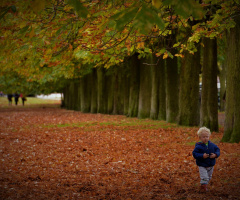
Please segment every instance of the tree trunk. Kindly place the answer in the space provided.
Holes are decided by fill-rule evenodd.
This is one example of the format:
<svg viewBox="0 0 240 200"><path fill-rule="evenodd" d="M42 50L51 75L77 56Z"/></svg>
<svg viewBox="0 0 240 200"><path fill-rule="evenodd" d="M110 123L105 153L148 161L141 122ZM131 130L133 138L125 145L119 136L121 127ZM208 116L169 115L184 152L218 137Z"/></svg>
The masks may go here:
<svg viewBox="0 0 240 200"><path fill-rule="evenodd" d="M171 123L177 121L178 111L179 110L178 105L179 92L178 83L178 64L177 57L172 58L174 59L168 58L166 60L166 120Z"/></svg>
<svg viewBox="0 0 240 200"><path fill-rule="evenodd" d="M159 67L158 65L153 65L156 64L157 62L157 61L156 57L152 57L151 60L151 64L153 64L151 67L151 86L152 84L151 93L151 101L150 118L153 119L158 119L159 105L159 72Z"/></svg>
<svg viewBox="0 0 240 200"><path fill-rule="evenodd" d="M98 91L98 96L97 100L98 104L97 112L100 113L105 113L105 109L104 94L105 96L104 92L105 84L104 85L105 79L104 68L100 67L102 68L97 69L97 77L98 89L97 87Z"/></svg>
<svg viewBox="0 0 240 200"><path fill-rule="evenodd" d="M117 69L114 76L115 76L114 89L114 99L113 114L123 114L124 106L123 99L124 101L124 94L123 85L122 81L123 81L122 75L122 71L121 69Z"/></svg>
<svg viewBox="0 0 240 200"><path fill-rule="evenodd" d="M221 69L219 77L220 81L220 110L222 113L225 109L225 100L226 100L224 96L225 96L226 88L226 71L225 67L226 63L225 60L222 64L222 69Z"/></svg>
<svg viewBox="0 0 240 200"><path fill-rule="evenodd" d="M199 124L199 83L200 61L200 54L199 49L198 51L194 53L194 55L190 54L187 50L186 52L185 50L184 57L182 60L182 62L180 74L180 81L179 102L179 110L178 123L179 125L190 126L198 126Z"/></svg>
<svg viewBox="0 0 240 200"><path fill-rule="evenodd" d="M86 113L90 112L91 102L91 85L92 87L91 80L91 74L88 74L86 75L80 79L81 95L81 111L85 113Z"/></svg>
<svg viewBox="0 0 240 200"><path fill-rule="evenodd" d="M68 99L69 98L68 91L68 83L64 89L63 89L64 103L64 108L68 109L69 104Z"/></svg>
<svg viewBox="0 0 240 200"><path fill-rule="evenodd" d="M138 118L142 119L143 118L148 118L150 117L151 101L151 68L149 65L145 65L142 63L140 65L140 80L139 95L139 99L138 114ZM149 59L142 59L141 62L149 62L151 60Z"/></svg>
<svg viewBox="0 0 240 200"><path fill-rule="evenodd" d="M107 83L108 87L108 93L107 97L108 101L107 112L109 114L113 114L114 97L114 93L115 91L114 89L116 80L115 82L115 74L109 74L111 75L107 75L106 78Z"/></svg>
<svg viewBox="0 0 240 200"><path fill-rule="evenodd" d="M166 120L166 85L165 68L165 60L160 59L158 63L159 79L159 108L158 119L161 120Z"/></svg>
<svg viewBox="0 0 240 200"><path fill-rule="evenodd" d="M92 71L91 76L92 76L91 81L92 79L92 85L91 83L92 87L90 88L91 90L91 113L97 113L97 72L95 67Z"/></svg>
<svg viewBox="0 0 240 200"><path fill-rule="evenodd" d="M204 38L203 37L203 42L204 46L203 51L203 64L202 85L201 106L201 114L200 125L208 127L212 131L218 131L218 106L217 85L217 44L216 39Z"/></svg>
<svg viewBox="0 0 240 200"><path fill-rule="evenodd" d="M80 81L79 80L75 80L74 83L74 104L73 102L74 106L74 110L76 110L80 111L80 104L81 106L79 99L80 94L79 93Z"/></svg>
<svg viewBox="0 0 240 200"><path fill-rule="evenodd" d="M128 115L129 105L129 91L130 93L129 86L129 81L130 83L129 78L129 77L127 74L126 76L123 80L123 85L124 95L123 99L124 97L123 102L124 100L124 113L122 114L127 115Z"/></svg>
<svg viewBox="0 0 240 200"><path fill-rule="evenodd" d="M240 142L240 18L238 15L235 19L236 25L234 28L230 29L230 32L227 37L227 46L228 44L227 51L227 68L226 99L226 106L225 117L224 134L222 140L224 142Z"/></svg>
<svg viewBox="0 0 240 200"><path fill-rule="evenodd" d="M129 117L137 117L138 113L138 109L139 93L139 74L140 62L139 62L137 54L134 54L132 57L131 63L132 63L130 67L131 68L130 71L131 71L130 76L130 84L129 101Z"/></svg>
<svg viewBox="0 0 240 200"><path fill-rule="evenodd" d="M74 82L72 79L69 85L69 109L72 110L74 109Z"/></svg>

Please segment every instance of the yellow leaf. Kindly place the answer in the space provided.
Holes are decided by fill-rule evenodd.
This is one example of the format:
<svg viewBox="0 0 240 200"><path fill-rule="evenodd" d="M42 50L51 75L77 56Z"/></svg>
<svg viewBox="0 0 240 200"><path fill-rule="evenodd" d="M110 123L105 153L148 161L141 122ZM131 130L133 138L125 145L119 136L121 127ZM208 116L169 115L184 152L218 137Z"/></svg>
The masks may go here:
<svg viewBox="0 0 240 200"><path fill-rule="evenodd" d="M144 48L144 42L141 42L137 44L137 48L140 48L138 49Z"/></svg>
<svg viewBox="0 0 240 200"><path fill-rule="evenodd" d="M153 0L152 3L152 5L156 7L158 10L160 8L162 4L160 0Z"/></svg>
<svg viewBox="0 0 240 200"><path fill-rule="evenodd" d="M175 56L183 58L185 56L182 54L175 54Z"/></svg>
<svg viewBox="0 0 240 200"><path fill-rule="evenodd" d="M166 59L168 57L168 53L166 51L163 56L163 59Z"/></svg>

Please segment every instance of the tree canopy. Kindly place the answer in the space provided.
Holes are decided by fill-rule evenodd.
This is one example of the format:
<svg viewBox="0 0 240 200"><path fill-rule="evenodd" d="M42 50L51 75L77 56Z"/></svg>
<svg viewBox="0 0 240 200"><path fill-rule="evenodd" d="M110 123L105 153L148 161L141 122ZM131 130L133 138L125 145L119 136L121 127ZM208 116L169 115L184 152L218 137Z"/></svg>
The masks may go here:
<svg viewBox="0 0 240 200"><path fill-rule="evenodd" d="M49 82L55 83L60 80L74 78L82 76L91 67L103 66L107 68L122 63L125 58L137 52L141 58L149 54L154 54L161 59L175 56L184 57L183 52L186 50L193 54L197 51L196 44L201 43L201 37L207 37L212 38L216 37L221 38L225 31L234 26L233 16L239 14L240 7L238 0L234 1L213 1L207 0L198 2L190 0L169 0L163 1L159 0L147 1L140 0L136 1L130 1L66 0L39 0L9 1L5 0L0 2L1 38L1 46L0 53L1 67L0 74L6 78L1 79L1 87L6 87L7 85L3 79L11 79L14 83L14 77L19 77L24 80L27 84L36 82L40 85L44 85ZM172 42L168 42L171 38L177 32L177 41ZM176 49L177 53L172 54L172 49ZM17 79L15 84L20 83Z"/></svg>

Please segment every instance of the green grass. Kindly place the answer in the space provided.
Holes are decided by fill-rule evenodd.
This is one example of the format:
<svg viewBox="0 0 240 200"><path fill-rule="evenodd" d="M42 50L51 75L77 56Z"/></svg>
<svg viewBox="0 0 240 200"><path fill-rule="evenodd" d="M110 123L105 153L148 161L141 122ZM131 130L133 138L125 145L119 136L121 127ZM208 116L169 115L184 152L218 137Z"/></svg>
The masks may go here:
<svg viewBox="0 0 240 200"><path fill-rule="evenodd" d="M168 128L177 127L177 125L175 124L171 124L164 121L155 121L147 119L143 119L131 120L131 118L129 118L128 121L124 120L120 122L103 122L99 123L100 125L107 126L109 125L116 126L147 126L151 125L153 127L151 128L159 127Z"/></svg>
<svg viewBox="0 0 240 200"><path fill-rule="evenodd" d="M175 128L180 127L175 124L171 124L164 121L155 121L147 119L146 120L138 119L134 119L128 118L128 121L124 120L117 122L116 121L102 122L99 123L95 121L82 122L78 123L71 123L59 124L55 124L41 125L41 127L46 128L55 128L76 127L83 128L85 132L86 131L91 131L94 126L98 126L101 130L102 131L114 127L122 127L124 131L125 130L129 130L129 128L134 129L144 129L144 130L164 128L163 129L171 128Z"/></svg>
<svg viewBox="0 0 240 200"><path fill-rule="evenodd" d="M29 107L42 105L46 104L54 106L54 105L59 106L60 102L59 100L55 100L41 99L33 97L27 97L27 101L25 103L25 107ZM14 98L12 98L13 102L12 100L12 106L10 106L8 105L8 101L7 97L0 97L0 107L9 108L14 108L15 106ZM18 107L22 106L22 102L21 98L19 98Z"/></svg>

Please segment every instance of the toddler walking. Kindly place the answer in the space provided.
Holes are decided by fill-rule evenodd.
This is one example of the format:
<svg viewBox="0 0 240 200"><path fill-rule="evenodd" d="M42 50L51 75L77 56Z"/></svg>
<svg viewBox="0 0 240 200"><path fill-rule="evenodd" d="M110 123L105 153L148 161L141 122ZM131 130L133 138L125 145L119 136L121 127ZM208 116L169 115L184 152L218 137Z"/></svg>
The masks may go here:
<svg viewBox="0 0 240 200"><path fill-rule="evenodd" d="M220 150L217 145L216 145L209 140L211 133L209 129L205 127L203 127L198 130L197 135L199 136L200 142L196 143L195 148L192 153L194 158L196 159L196 164L198 165L199 169L200 176L201 182L200 180L201 187L201 191L205 192L208 191L207 186L212 177L212 175L215 163L216 163L216 159L214 158L218 158L220 155Z"/></svg>

